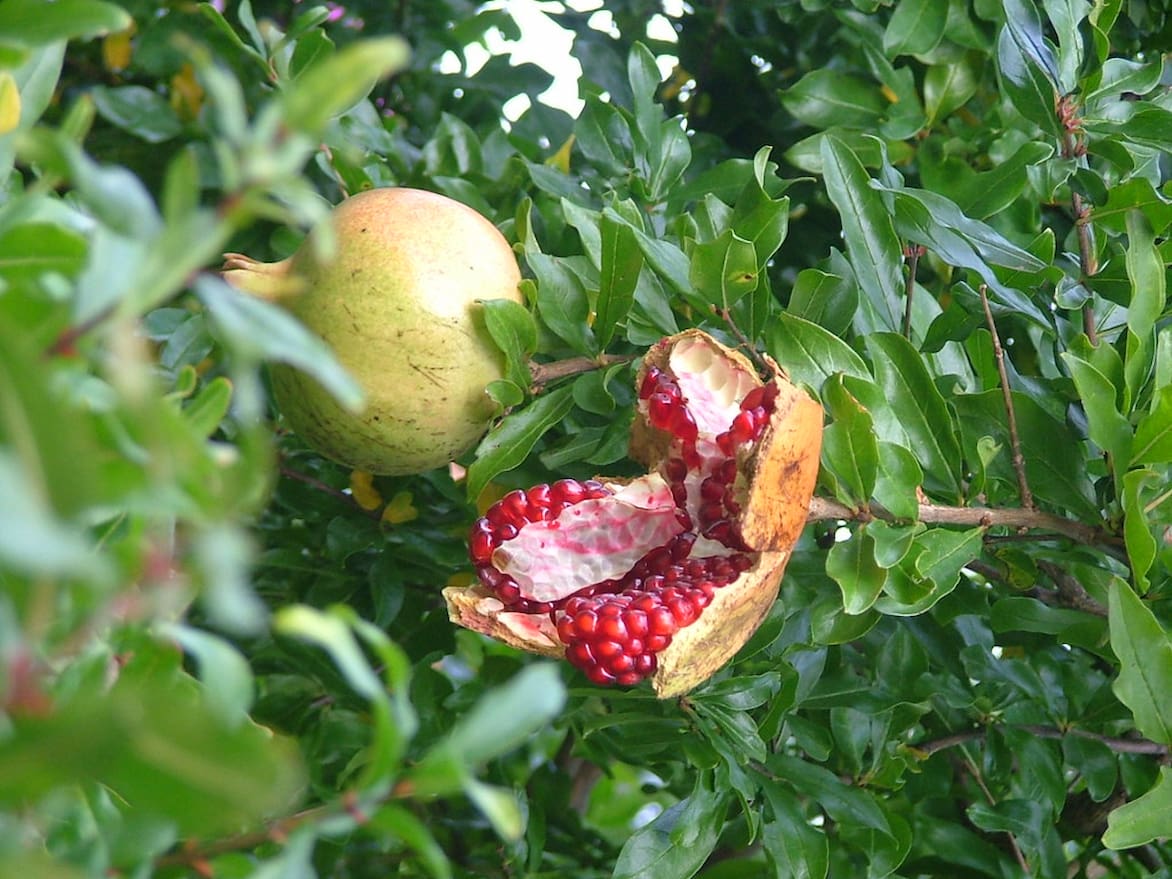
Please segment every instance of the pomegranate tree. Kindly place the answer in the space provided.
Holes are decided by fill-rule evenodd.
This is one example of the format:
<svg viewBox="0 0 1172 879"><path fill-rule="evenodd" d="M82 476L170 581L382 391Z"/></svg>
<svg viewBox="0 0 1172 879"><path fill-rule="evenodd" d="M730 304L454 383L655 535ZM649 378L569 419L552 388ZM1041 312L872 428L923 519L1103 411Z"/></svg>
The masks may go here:
<svg viewBox="0 0 1172 879"><path fill-rule="evenodd" d="M453 621L529 651L565 658L598 684L633 685L649 677L662 699L686 692L712 675L746 642L773 603L788 555L803 526L817 471L822 419L820 407L776 370L764 383L748 359L695 329L661 341L648 352L638 375L638 415L631 432L631 457L647 466L647 474L632 480L561 480L511 492L492 505L471 529L468 548L480 582L471 587L450 587L444 592Z"/></svg>
<svg viewBox="0 0 1172 879"><path fill-rule="evenodd" d="M278 263L261 263L240 254L226 254L224 279L245 291L279 301L331 347L339 361L361 385L368 401L360 413L349 412L310 376L289 366L274 364L271 374L275 399L289 426L317 451L350 467L386 475L417 473L446 464L473 446L482 437L498 409L485 387L504 375L503 357L486 332L476 301L501 298L521 302L519 270L510 245L490 221L464 204L435 193L406 188L378 188L345 199L329 216L334 245L328 258L320 258L316 229L294 255Z"/></svg>

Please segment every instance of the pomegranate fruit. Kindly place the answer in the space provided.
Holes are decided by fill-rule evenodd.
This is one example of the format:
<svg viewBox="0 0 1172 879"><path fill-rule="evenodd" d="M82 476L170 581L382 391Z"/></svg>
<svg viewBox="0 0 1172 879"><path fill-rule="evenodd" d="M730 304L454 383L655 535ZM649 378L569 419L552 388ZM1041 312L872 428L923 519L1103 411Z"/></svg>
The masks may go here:
<svg viewBox="0 0 1172 879"><path fill-rule="evenodd" d="M649 469L646 475L630 480L563 480L505 494L471 528L468 550L480 582L473 587L449 587L444 593L452 621L532 652L564 657L597 684L633 685L649 677L661 699L683 694L711 676L746 642L774 602L787 558L803 527L817 472L822 422L821 407L777 371L763 384L749 360L698 330L689 330L652 346L637 377L638 415L632 428L630 455Z"/></svg>
<svg viewBox="0 0 1172 879"><path fill-rule="evenodd" d="M240 254L225 254L224 279L244 291L280 302L331 346L338 359L365 390L366 406L359 414L346 410L308 374L284 365L274 365L270 374L277 404L292 430L323 455L360 470L389 475L417 473L444 465L472 447L482 437L498 409L484 388L503 375L503 357L486 332L475 301L506 298L521 303L519 270L509 243L487 219L464 204L438 194L406 188L379 188L345 199L329 216L335 247L328 261L318 257L314 239L323 233L316 229L294 255L278 263L261 263Z"/></svg>

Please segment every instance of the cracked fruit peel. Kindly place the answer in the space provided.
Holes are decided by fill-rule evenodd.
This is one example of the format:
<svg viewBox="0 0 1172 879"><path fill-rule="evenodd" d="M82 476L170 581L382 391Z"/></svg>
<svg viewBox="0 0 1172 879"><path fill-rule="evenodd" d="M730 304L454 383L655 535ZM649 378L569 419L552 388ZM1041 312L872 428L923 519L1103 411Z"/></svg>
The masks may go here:
<svg viewBox="0 0 1172 879"><path fill-rule="evenodd" d="M632 685L649 678L659 698L679 697L712 676L746 643L775 601L783 571L804 524L817 473L823 420L821 407L768 361L773 374L763 383L749 359L698 330L689 330L661 341L647 352L637 378L639 404L631 432L630 455L649 471L636 479L561 480L507 493L472 526L468 548L480 582L470 587L449 587L443 591L452 621L523 650L567 659L598 684Z"/></svg>
<svg viewBox="0 0 1172 879"><path fill-rule="evenodd" d="M319 257L315 230L294 255L278 263L261 263L239 254L227 254L223 275L230 284L256 295L279 301L332 348L339 361L362 386L368 403L357 415L344 408L308 374L276 363L271 372L275 399L290 428L320 453L352 468L387 475L413 474L442 466L469 450L483 435L499 410L485 388L504 375L503 356L486 332L477 300L508 299L521 303L519 268L510 245L490 221L464 204L435 193L407 188L380 188L359 193L337 205L328 220L334 245L328 258Z"/></svg>

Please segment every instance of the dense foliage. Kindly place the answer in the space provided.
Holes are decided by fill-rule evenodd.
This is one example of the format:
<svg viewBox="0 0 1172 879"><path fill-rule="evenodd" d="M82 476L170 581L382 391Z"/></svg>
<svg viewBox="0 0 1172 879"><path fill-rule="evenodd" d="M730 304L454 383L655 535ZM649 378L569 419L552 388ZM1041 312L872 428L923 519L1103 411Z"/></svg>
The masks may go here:
<svg viewBox="0 0 1172 879"><path fill-rule="evenodd" d="M547 3L585 69L577 118L537 101L550 77L498 54L473 73L440 62L517 27L509 10L458 0L333 4L0 0L0 875L16 877L703 877L1172 876L1172 640L1172 311L1168 304L1172 17L1155 0L709 0L684 6L641 0L608 2L609 22ZM470 578L464 536L478 509L507 489L561 477L624 472L637 357L656 339L690 325L769 353L826 408L818 496L770 617L732 664L685 699L658 702L648 689L596 689L566 664L534 659L449 624L439 588ZM277 307L236 294L215 273L224 250L281 258L345 194L397 183L438 190L475 206L516 242L529 309L494 323L511 375L492 390L508 412L468 461L467 474L365 479L317 456L285 430L266 393L265 363L294 363L346 398L356 389L325 347ZM585 356L608 365L532 388L526 364ZM501 105L523 93L530 107L505 123Z"/></svg>

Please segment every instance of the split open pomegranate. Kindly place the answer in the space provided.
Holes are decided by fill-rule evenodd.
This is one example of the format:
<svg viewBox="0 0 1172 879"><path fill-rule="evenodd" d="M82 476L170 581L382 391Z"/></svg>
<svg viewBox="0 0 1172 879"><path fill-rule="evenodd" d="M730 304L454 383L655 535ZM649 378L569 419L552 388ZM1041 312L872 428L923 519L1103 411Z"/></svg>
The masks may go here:
<svg viewBox="0 0 1172 879"><path fill-rule="evenodd" d="M645 475L632 480L562 480L508 493L472 525L468 548L480 582L473 587L450 587L444 591L452 621L532 652L564 657L597 684L634 685L648 677L661 699L685 693L712 675L746 642L774 602L785 563L803 527L817 472L822 422L821 408L777 370L763 383L749 359L696 329L663 340L648 351L637 379L639 412L632 429L630 456L649 468Z"/></svg>

